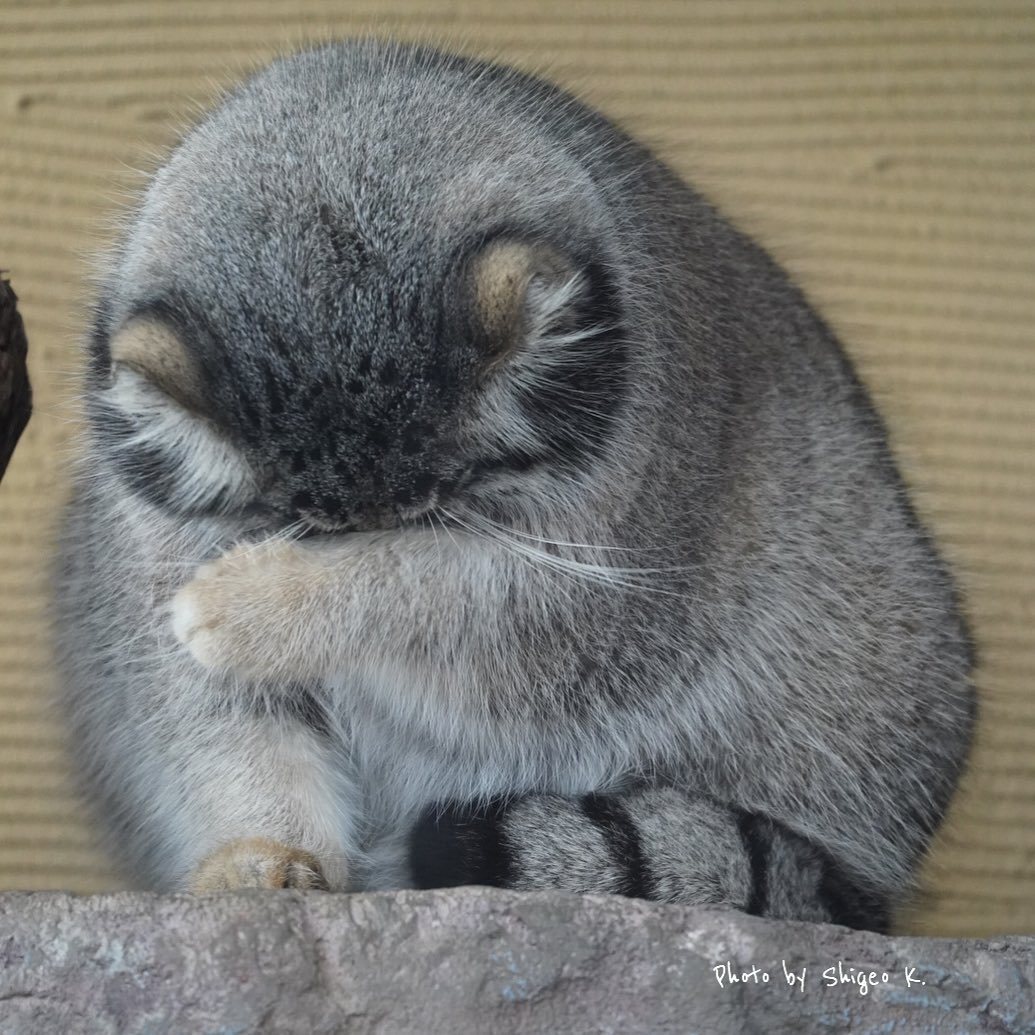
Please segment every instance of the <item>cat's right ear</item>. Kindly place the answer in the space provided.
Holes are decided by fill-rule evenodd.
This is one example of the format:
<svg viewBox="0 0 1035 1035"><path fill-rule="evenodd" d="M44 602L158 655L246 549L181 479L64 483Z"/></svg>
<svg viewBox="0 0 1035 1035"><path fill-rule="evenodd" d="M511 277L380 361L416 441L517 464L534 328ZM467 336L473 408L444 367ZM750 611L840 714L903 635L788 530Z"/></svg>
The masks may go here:
<svg viewBox="0 0 1035 1035"><path fill-rule="evenodd" d="M117 382L120 374L128 372L165 394L185 409L202 415L206 412L200 372L179 335L165 323L153 317L141 316L130 319L112 338L110 348L112 382Z"/></svg>
<svg viewBox="0 0 1035 1035"><path fill-rule="evenodd" d="M199 366L175 328L163 320L149 314L131 317L110 338L110 369L106 386L98 395L92 417L117 469L132 490L162 508L181 514L211 515L233 511L253 500L257 489L251 466L211 415Z"/></svg>

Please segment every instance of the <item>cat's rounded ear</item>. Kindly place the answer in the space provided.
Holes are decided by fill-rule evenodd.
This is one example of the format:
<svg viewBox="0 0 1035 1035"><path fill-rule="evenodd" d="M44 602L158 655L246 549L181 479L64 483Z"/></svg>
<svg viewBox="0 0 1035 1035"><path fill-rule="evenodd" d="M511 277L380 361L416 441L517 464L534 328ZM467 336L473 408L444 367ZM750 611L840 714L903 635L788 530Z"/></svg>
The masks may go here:
<svg viewBox="0 0 1035 1035"><path fill-rule="evenodd" d="M178 333L166 322L150 315L133 316L112 336L110 347L111 373L114 381L122 371L128 371L142 379L188 411L198 414L204 413L205 406L201 375L195 362Z"/></svg>
<svg viewBox="0 0 1035 1035"><path fill-rule="evenodd" d="M504 239L489 244L475 258L471 267L470 297L475 320L484 337L487 350L494 364L502 361L527 338L536 321L537 310L542 308L543 296L552 290L556 291L575 276L574 270L564 256L548 246Z"/></svg>
<svg viewBox="0 0 1035 1035"><path fill-rule="evenodd" d="M202 375L188 348L172 324L151 314L131 316L111 337L109 350L111 377L108 387L96 395L90 414L112 461L132 491L165 510L188 515L212 515L231 512L253 500L257 485L250 465L211 415L205 398Z"/></svg>
<svg viewBox="0 0 1035 1035"><path fill-rule="evenodd" d="M616 324L617 305L610 280L598 264L577 262L548 244L503 237L490 242L475 255L469 266L467 293L469 316L487 359L486 369L491 370L503 363L529 341L548 334L576 334L604 329L605 324Z"/></svg>

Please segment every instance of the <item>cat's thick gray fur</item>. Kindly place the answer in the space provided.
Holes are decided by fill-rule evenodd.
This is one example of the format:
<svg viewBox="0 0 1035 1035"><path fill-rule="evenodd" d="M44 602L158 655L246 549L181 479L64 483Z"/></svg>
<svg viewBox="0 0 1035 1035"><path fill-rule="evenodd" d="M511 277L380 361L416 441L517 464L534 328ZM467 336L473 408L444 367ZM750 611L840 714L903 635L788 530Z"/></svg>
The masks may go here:
<svg viewBox="0 0 1035 1035"><path fill-rule="evenodd" d="M779 268L639 144L562 92L529 76L422 48L357 40L283 58L244 84L188 134L150 184L105 272L85 389L89 421L57 579L56 627L67 708L80 770L115 854L143 884L176 889L220 843L257 834L311 851L336 887L386 887L422 883L421 827L438 853L461 852L456 878L722 902L772 914L882 926L884 906L901 902L957 783L972 731L971 653L949 575L911 509L877 417L835 338ZM561 258L530 277L521 311L522 340L488 376L484 329L471 316L470 261L502 239ZM199 375L187 408L112 358L112 338L135 318L174 328ZM269 541L192 576L236 543ZM292 541L288 527L329 533Z"/></svg>

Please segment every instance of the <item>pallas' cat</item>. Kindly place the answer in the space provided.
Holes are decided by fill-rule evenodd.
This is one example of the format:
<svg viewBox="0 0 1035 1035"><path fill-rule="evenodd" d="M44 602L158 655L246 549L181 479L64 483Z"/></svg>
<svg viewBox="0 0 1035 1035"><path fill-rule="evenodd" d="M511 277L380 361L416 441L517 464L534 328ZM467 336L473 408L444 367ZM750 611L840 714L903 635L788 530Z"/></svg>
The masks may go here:
<svg viewBox="0 0 1035 1035"><path fill-rule="evenodd" d="M56 592L56 624L65 703L82 779L113 852L140 883L156 888L319 887L338 890L478 884L621 894L880 929L903 896L959 778L973 723L969 646L949 575L910 506L879 420L836 339L776 264L649 152L599 114L537 77L425 48L358 40L282 58L233 91L179 143L143 194L105 268L88 352L85 444L65 525Z"/></svg>

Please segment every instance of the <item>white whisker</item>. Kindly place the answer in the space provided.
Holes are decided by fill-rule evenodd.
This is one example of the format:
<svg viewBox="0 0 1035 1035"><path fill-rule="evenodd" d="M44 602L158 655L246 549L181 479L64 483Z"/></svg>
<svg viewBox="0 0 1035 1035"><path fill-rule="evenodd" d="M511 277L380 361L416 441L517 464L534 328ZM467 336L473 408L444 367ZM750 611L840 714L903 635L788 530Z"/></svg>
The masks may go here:
<svg viewBox="0 0 1035 1035"><path fill-rule="evenodd" d="M672 569L631 567L596 564L564 557L541 550L524 542L517 542L511 539L497 526L491 524L478 527L476 517L472 515L473 523L440 506L439 513L472 534L493 542L542 571L547 570L576 580L580 579L613 587L680 597L686 594L637 581L642 576L663 574Z"/></svg>

